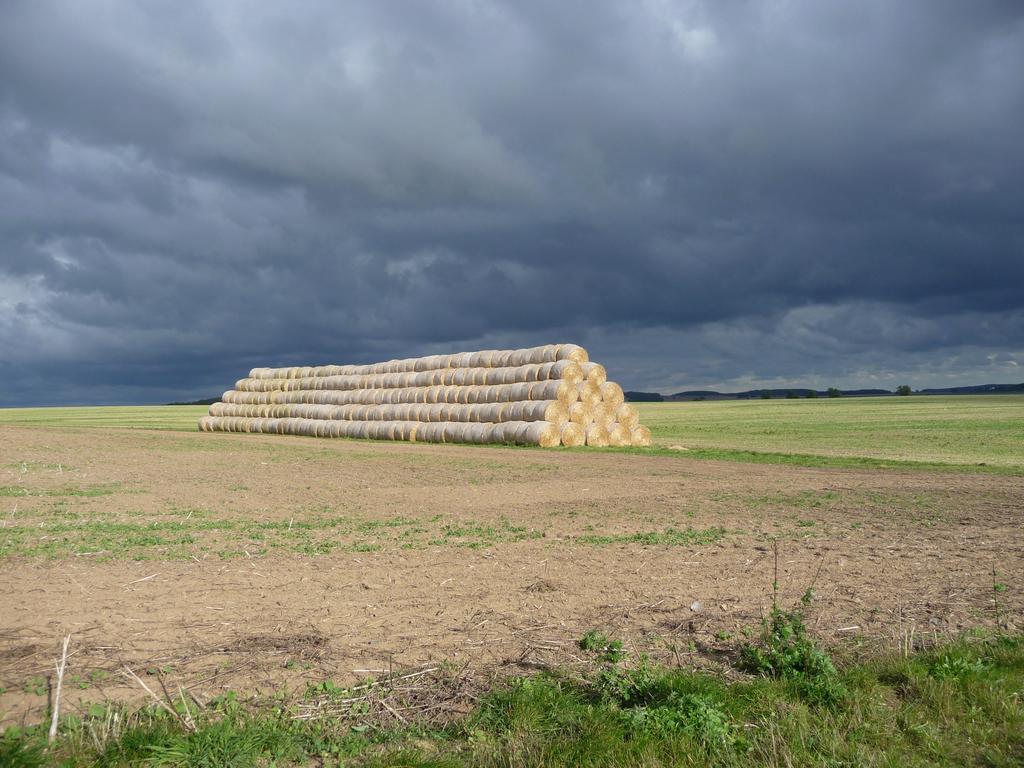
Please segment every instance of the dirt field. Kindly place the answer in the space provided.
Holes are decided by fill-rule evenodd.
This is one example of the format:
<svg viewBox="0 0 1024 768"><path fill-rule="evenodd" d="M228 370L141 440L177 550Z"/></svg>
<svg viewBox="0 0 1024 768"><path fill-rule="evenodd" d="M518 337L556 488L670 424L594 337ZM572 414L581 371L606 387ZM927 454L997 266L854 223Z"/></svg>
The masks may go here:
<svg viewBox="0 0 1024 768"><path fill-rule="evenodd" d="M0 705L4 724L40 718L61 637L71 631L70 702L146 696L118 672L127 664L153 685L182 686L203 700L227 689L264 693L328 679L345 683L375 671L442 663L468 666L482 675L513 674L544 664L573 662L576 640L589 628L605 629L655 657L680 663L714 663L716 649L734 646L739 631L754 626L772 598L773 540L779 540L779 587L786 605L814 586L813 631L826 642L852 648L904 642L979 626L1024 627L1023 477L919 471L791 467L641 455L332 441L287 437L9 426L0 426L0 585Z"/></svg>

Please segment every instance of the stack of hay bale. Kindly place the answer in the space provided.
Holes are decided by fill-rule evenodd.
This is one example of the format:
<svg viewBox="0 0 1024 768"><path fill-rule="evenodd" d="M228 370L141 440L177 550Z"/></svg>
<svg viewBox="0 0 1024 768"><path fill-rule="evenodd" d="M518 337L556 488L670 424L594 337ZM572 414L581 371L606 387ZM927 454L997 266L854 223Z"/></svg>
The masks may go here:
<svg viewBox="0 0 1024 768"><path fill-rule="evenodd" d="M639 424L636 408L624 402L622 387L608 380L604 366L589 361L588 352L576 344L558 344L518 350L490 350L387 361L375 364L253 369L216 403L198 424L201 431L249 432L453 443L503 443L544 446L607 446L650 445L650 431Z"/></svg>

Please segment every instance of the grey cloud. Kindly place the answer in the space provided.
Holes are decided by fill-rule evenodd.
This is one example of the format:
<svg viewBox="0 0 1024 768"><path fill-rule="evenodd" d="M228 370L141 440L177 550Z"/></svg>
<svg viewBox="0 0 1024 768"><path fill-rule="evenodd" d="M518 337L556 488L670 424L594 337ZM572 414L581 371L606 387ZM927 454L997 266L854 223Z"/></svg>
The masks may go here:
<svg viewBox="0 0 1024 768"><path fill-rule="evenodd" d="M212 394L252 364L356 360L494 343L517 345L568 337L589 344L631 387L664 389L829 378L847 385L902 376L960 382L1021 379L1024 254L1024 156L1014 128L1024 123L1024 12L1015 2L746 3L742 2L542 3L320 4L297 11L258 3L120 5L11 1L0 15L0 368L9 384L0 403L34 402L42 380L65 364L83 368L81 382L52 395L66 401L155 400Z"/></svg>

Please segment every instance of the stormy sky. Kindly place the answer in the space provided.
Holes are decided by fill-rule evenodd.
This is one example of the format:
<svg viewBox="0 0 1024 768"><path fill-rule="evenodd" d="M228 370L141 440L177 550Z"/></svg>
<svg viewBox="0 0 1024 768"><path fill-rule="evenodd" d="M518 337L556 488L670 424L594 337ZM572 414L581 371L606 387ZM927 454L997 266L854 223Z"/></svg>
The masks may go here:
<svg viewBox="0 0 1024 768"><path fill-rule="evenodd" d="M332 2L143 2L0 0L0 405L149 402L217 395L254 365L360 362L445 351L566 341L582 343L628 390L741 389L764 386L921 387L1024 380L1024 3L977 0L753 0Z"/></svg>

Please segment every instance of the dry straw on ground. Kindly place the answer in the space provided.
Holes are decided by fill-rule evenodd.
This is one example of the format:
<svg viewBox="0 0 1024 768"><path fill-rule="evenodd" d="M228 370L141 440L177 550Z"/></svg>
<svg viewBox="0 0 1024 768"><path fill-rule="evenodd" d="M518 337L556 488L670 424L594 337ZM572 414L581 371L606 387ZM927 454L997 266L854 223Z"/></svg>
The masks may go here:
<svg viewBox="0 0 1024 768"><path fill-rule="evenodd" d="M626 403L620 386L608 380L605 367L590 361L586 350L575 344L557 344L518 350L489 350L395 360L367 365L337 365L254 369L222 397L199 422L199 430L450 443L500 443L549 447L564 446L650 445L650 431L640 426L636 410Z"/></svg>

